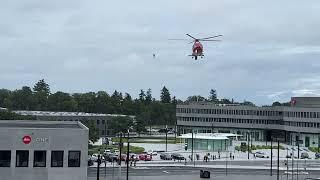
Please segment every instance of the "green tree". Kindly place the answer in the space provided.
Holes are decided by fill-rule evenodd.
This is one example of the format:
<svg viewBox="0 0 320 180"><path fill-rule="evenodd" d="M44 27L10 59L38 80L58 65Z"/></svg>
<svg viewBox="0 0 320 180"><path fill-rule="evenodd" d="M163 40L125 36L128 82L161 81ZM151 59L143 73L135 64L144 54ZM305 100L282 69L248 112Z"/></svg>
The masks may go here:
<svg viewBox="0 0 320 180"><path fill-rule="evenodd" d="M139 99L140 102L145 102L146 97L145 93L143 89L140 90Z"/></svg>
<svg viewBox="0 0 320 180"><path fill-rule="evenodd" d="M94 122L90 120L82 120L82 122L88 129L89 127L89 140L93 142L93 143L97 141L99 138L99 131Z"/></svg>
<svg viewBox="0 0 320 180"><path fill-rule="evenodd" d="M217 102L218 101L217 96L216 90L212 89L210 90L209 101L212 102Z"/></svg>
<svg viewBox="0 0 320 180"><path fill-rule="evenodd" d="M48 97L50 93L50 88L48 84L43 79L39 81L35 84L35 85L33 89L35 92L35 96L36 110L47 110L47 105Z"/></svg>
<svg viewBox="0 0 320 180"><path fill-rule="evenodd" d="M108 93L104 91L98 91L96 95L95 101L95 105L94 112L99 113L111 113L112 111L112 107L110 97Z"/></svg>
<svg viewBox="0 0 320 180"><path fill-rule="evenodd" d="M114 117L110 122L109 126L113 128L112 129L113 134L116 134L121 132L126 133L128 129L134 125L133 120L131 117L125 116L117 116L119 117Z"/></svg>
<svg viewBox="0 0 320 180"><path fill-rule="evenodd" d="M62 91L59 91L53 94L49 95L48 100L48 110L53 111L65 111L69 112L76 111L78 106L77 103L70 94L61 92Z"/></svg>
<svg viewBox="0 0 320 180"><path fill-rule="evenodd" d="M10 107L6 107L5 100L6 99L8 99L10 97L11 91L10 91L6 89L0 89L0 107L12 108Z"/></svg>
<svg viewBox="0 0 320 180"><path fill-rule="evenodd" d="M95 100L96 96L94 92L87 92L89 93L79 94L80 93L73 94L74 100L77 102L78 106L78 111L83 112L87 112L91 113L94 112L95 106Z"/></svg>
<svg viewBox="0 0 320 180"><path fill-rule="evenodd" d="M160 99L162 103L170 103L171 101L171 96L169 90L164 86L161 91Z"/></svg>
<svg viewBox="0 0 320 180"><path fill-rule="evenodd" d="M145 113L141 114L136 117L136 122L135 122L133 127L136 132L140 135L142 132L146 132L147 131L145 127L146 127L147 118Z"/></svg>
<svg viewBox="0 0 320 180"><path fill-rule="evenodd" d="M193 96L189 96L186 101L189 102L203 102L207 101L206 98L203 97L199 95L195 95Z"/></svg>
<svg viewBox="0 0 320 180"><path fill-rule="evenodd" d="M152 101L152 92L150 88L149 88L146 93L146 95L145 100L146 104L150 104Z"/></svg>

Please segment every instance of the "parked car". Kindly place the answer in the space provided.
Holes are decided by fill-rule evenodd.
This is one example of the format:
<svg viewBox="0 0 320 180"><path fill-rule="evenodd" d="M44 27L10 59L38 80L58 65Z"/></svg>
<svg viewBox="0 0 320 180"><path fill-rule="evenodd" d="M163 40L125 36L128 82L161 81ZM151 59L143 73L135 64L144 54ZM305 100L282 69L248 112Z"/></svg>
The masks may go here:
<svg viewBox="0 0 320 180"><path fill-rule="evenodd" d="M309 158L309 154L306 152L302 152L300 158L303 159L308 159Z"/></svg>
<svg viewBox="0 0 320 180"><path fill-rule="evenodd" d="M263 152L262 152L259 151L255 153L255 156L259 158L269 158L269 156L268 156Z"/></svg>
<svg viewBox="0 0 320 180"><path fill-rule="evenodd" d="M185 159L184 156L180 155L182 154L175 153L171 155L172 159L177 160L184 160Z"/></svg>
<svg viewBox="0 0 320 180"><path fill-rule="evenodd" d="M319 159L320 157L320 153L315 153L315 159Z"/></svg>
<svg viewBox="0 0 320 180"><path fill-rule="evenodd" d="M140 154L139 157L140 160L145 161L151 161L152 159L152 155L148 154Z"/></svg>
<svg viewBox="0 0 320 180"><path fill-rule="evenodd" d="M162 153L161 155L160 153L160 159L165 160L172 160L172 158L170 154L166 153Z"/></svg>
<svg viewBox="0 0 320 180"><path fill-rule="evenodd" d="M106 156L106 161L110 162L117 161L118 157L118 155L114 153L107 153Z"/></svg>
<svg viewBox="0 0 320 180"><path fill-rule="evenodd" d="M88 161L88 166L91 166L95 163L93 161L89 156Z"/></svg>
<svg viewBox="0 0 320 180"><path fill-rule="evenodd" d="M156 156L157 154L157 152L152 150L150 150L146 153L151 155L153 156Z"/></svg>

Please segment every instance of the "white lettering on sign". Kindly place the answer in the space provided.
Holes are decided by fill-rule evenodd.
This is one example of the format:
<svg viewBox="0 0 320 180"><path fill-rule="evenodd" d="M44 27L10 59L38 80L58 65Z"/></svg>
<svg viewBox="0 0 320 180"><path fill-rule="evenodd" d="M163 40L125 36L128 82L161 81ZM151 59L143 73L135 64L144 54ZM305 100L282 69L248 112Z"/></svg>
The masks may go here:
<svg viewBox="0 0 320 180"><path fill-rule="evenodd" d="M47 138L37 138L34 140L38 143L48 143L49 141L49 139Z"/></svg>

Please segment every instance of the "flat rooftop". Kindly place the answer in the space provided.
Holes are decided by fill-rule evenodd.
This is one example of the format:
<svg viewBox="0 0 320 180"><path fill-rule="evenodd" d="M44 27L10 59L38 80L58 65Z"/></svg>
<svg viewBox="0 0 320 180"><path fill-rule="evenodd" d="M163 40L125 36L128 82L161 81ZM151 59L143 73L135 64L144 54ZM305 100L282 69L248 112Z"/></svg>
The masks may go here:
<svg viewBox="0 0 320 180"><path fill-rule="evenodd" d="M71 121L49 121L31 120L0 120L0 128L16 128L23 129L30 128L35 129L33 128L40 129L87 129L86 126L85 126L79 122Z"/></svg>
<svg viewBox="0 0 320 180"><path fill-rule="evenodd" d="M76 112L62 112L44 111L29 111L21 110L17 110L15 111L11 111L13 112L20 115L24 115L39 116L70 116L87 117L121 117L128 116L132 118L134 118L134 116L118 114L102 114L94 113Z"/></svg>

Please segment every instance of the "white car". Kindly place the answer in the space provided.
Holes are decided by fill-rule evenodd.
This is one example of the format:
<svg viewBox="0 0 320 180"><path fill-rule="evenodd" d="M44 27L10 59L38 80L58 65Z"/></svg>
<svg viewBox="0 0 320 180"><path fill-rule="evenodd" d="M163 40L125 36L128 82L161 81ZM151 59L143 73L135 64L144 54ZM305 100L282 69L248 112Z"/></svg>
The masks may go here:
<svg viewBox="0 0 320 180"><path fill-rule="evenodd" d="M263 152L258 151L258 152L255 153L255 156L259 158L268 158L270 157Z"/></svg>
<svg viewBox="0 0 320 180"><path fill-rule="evenodd" d="M157 152L152 150L150 150L146 153L151 155L153 156L156 156L157 154Z"/></svg>

